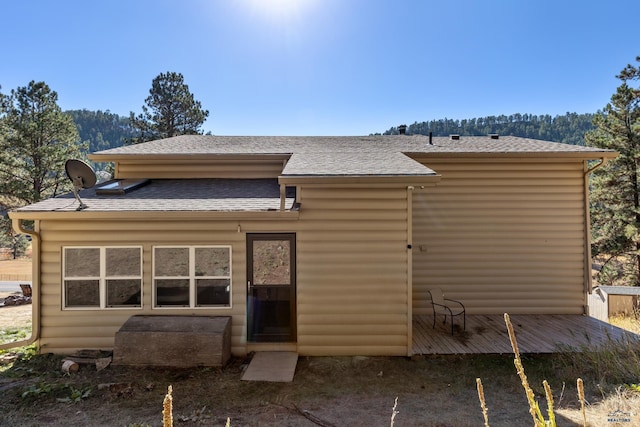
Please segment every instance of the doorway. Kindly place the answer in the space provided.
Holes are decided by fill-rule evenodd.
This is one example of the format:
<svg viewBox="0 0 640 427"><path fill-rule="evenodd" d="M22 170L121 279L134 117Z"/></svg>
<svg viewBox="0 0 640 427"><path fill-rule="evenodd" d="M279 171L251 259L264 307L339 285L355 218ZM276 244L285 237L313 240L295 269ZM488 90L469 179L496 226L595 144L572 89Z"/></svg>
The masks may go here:
<svg viewBox="0 0 640 427"><path fill-rule="evenodd" d="M295 245L296 237L295 233L262 233L260 234L247 234L247 322L248 326L247 335L249 342L296 342L296 249Z"/></svg>

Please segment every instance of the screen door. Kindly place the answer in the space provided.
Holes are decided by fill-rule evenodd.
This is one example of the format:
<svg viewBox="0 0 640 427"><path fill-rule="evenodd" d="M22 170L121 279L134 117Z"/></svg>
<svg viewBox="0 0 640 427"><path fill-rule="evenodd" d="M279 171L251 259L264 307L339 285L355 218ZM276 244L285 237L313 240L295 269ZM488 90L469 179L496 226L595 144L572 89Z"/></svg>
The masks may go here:
<svg viewBox="0 0 640 427"><path fill-rule="evenodd" d="M296 342L296 326L295 273L296 269L295 252L295 234L247 234L247 290L248 342Z"/></svg>

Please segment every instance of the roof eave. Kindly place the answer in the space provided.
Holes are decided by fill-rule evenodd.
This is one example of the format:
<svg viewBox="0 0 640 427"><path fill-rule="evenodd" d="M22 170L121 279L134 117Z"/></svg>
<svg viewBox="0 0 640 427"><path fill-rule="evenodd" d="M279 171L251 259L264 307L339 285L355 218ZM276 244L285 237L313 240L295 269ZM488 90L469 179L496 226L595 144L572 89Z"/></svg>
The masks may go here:
<svg viewBox="0 0 640 427"><path fill-rule="evenodd" d="M343 186L361 186L392 187L415 185L436 185L441 179L441 175L435 173L427 175L281 175L278 179L278 183L286 185L308 185Z"/></svg>
<svg viewBox="0 0 640 427"><path fill-rule="evenodd" d="M175 220L196 220L200 219L213 220L271 220L298 219L299 211L295 210L241 211L121 211L92 211L84 210L82 211L14 211L9 213L10 219L27 220L119 220L125 221L130 220L156 221Z"/></svg>
<svg viewBox="0 0 640 427"><path fill-rule="evenodd" d="M288 159L292 153L192 153L170 154L161 153L149 154L138 153L134 154L106 154L94 153L86 155L88 159L95 162L110 162L133 161L137 162L146 161L170 161L181 160L192 161L197 158L197 160L220 159L230 160L239 159Z"/></svg>
<svg viewBox="0 0 640 427"><path fill-rule="evenodd" d="M483 159L490 158L508 158L512 159L519 158L535 158L556 159L560 158L564 159L595 160L604 158L611 159L617 157L620 153L613 151L595 151L573 152L559 152L543 151L521 152L512 151L508 152L433 152L420 151L422 152L406 152L405 154L414 159L418 158L422 159L437 158L479 158Z"/></svg>

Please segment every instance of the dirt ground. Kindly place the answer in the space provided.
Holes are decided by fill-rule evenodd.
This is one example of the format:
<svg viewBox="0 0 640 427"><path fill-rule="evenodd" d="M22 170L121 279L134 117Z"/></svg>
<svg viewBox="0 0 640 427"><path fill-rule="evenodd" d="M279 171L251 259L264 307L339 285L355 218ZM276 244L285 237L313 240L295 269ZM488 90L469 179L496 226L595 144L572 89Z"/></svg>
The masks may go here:
<svg viewBox="0 0 640 427"><path fill-rule="evenodd" d="M132 368L110 366L99 372L92 366L84 366L76 373L65 375L60 371L61 357L42 354L25 363L17 362L0 376L0 426L130 426L162 426L162 404L168 385L173 387L173 426L224 426L228 416L232 426L325 426L389 426L464 427L485 426L476 390L475 377L482 377L490 425L494 427L508 427L533 425L525 397L510 356L434 357L419 359L373 357L304 357L299 360L294 381L289 383L248 382L240 380L248 359L233 358L225 368L170 369ZM557 426L581 426L574 387L554 376L551 357L525 358L531 384L546 416L541 380L542 373L549 378L555 394ZM590 427L617 426L639 427L640 394L629 394L601 404L594 384L590 384L588 418ZM621 423L609 422L612 413L630 419ZM391 424L396 397L395 418Z"/></svg>
<svg viewBox="0 0 640 427"><path fill-rule="evenodd" d="M513 364L513 355L439 356L409 359L401 357L300 357L293 383L246 382L240 379L251 358L234 358L223 368L171 369L135 368L112 366L98 372L93 365L81 366L77 373L65 374L61 371L62 355L41 354L0 367L0 426L162 426L162 404L168 385L173 387L173 426L224 426L229 416L232 426L393 426L460 427L485 425L476 388L476 378L482 378L490 426L503 427L533 425L526 398ZM548 379L554 392L557 426L582 426L576 395L575 381L553 355L524 356L523 361L533 389L546 416L542 380ZM596 380L586 380L588 426L640 427L640 393L604 391ZM0 330L30 323L31 305L0 308ZM623 421L611 421L615 415Z"/></svg>
<svg viewBox="0 0 640 427"><path fill-rule="evenodd" d="M88 366L69 376L63 375L59 370L61 359L55 356L39 356L41 360L23 365L17 362L8 374L0 375L0 425L25 426L37 425L58 426L161 426L162 402L168 386L173 386L173 417L176 426L223 426L229 416L232 426L390 426L394 403L397 397L395 426L463 427L484 425L475 385L476 374L482 376L491 427L532 425L525 398L509 357L494 357L472 360L468 358L435 357L419 360L409 360L405 358L362 357L300 358L293 383L244 382L240 379L247 360L235 359L223 369L202 368L185 370L128 368L111 366L100 372ZM558 425L572 426L576 424L564 415L558 415ZM576 404L574 398L570 403L565 395L563 406ZM457 365L468 365L461 369L452 369Z"/></svg>
<svg viewBox="0 0 640 427"><path fill-rule="evenodd" d="M0 331L12 328L21 328L31 323L31 318L32 308L31 304L16 306L0 306ZM27 259L21 259L17 260L0 260L0 277L24 277L31 274L32 268L31 260ZM0 300L12 295L21 295L21 291L17 290L14 292L4 292L0 291Z"/></svg>

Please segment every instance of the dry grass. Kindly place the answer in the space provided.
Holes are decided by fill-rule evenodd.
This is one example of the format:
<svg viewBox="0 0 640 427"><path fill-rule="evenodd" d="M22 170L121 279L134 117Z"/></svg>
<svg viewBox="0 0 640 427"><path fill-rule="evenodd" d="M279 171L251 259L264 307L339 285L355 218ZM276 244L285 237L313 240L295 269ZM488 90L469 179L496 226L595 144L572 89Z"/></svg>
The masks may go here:
<svg viewBox="0 0 640 427"><path fill-rule="evenodd" d="M0 343L12 342L26 338L30 335L32 316L32 305L25 305L0 307ZM31 273L31 259L22 259L20 260L4 260L0 261L0 280L13 280L19 278L30 277ZM0 292L0 298L5 298L13 293L11 292ZM16 290L15 294L21 293Z"/></svg>
<svg viewBox="0 0 640 427"><path fill-rule="evenodd" d="M0 330L25 328L31 326L32 314L32 304L26 304L24 305L0 307Z"/></svg>
<svg viewBox="0 0 640 427"><path fill-rule="evenodd" d="M610 323L616 326L640 335L640 313L637 313L633 316L618 316L610 318Z"/></svg>
<svg viewBox="0 0 640 427"><path fill-rule="evenodd" d="M620 386L619 389L607 395L601 400L596 402L588 403L585 409L585 414L588 427L614 426L635 427L640 426L640 418L639 414L640 402L640 393ZM582 415L579 409L573 408L562 408L555 411L566 419L582 426Z"/></svg>
<svg viewBox="0 0 640 427"><path fill-rule="evenodd" d="M26 259L8 260L0 260L0 281L19 281L23 280L27 281L31 281L32 269L32 263L31 259L24 258Z"/></svg>
<svg viewBox="0 0 640 427"><path fill-rule="evenodd" d="M548 419L545 419L535 394L530 386L524 369L515 334L509 315L505 313L504 316L505 323L508 331L511 344L515 357L514 362L516 370L526 395L530 412L534 426L539 427L556 427L554 407L554 400L550 386L546 379L542 382L544 389L544 394L546 398ZM484 394L482 394L480 399L486 426L488 427L488 421L487 412L485 407ZM583 394L582 386L582 381L578 379L578 384L579 394ZM480 379L478 379L478 393L481 394L481 388Z"/></svg>
<svg viewBox="0 0 640 427"><path fill-rule="evenodd" d="M588 397L584 415L588 421L586 425L591 427L610 426L640 427L640 342L632 340L617 342L611 342L599 347L582 347L579 352L559 354L557 358L557 370L565 375L576 375L580 373L585 373L588 382L587 387L592 391L592 395ZM612 319L611 323L635 333L640 333L640 322L637 316L632 317ZM583 416L579 408L566 406L556 411L572 422L582 422Z"/></svg>
<svg viewBox="0 0 640 427"><path fill-rule="evenodd" d="M593 348L585 346L576 352L562 354L558 357L564 364L569 365L578 372L582 371L588 376L598 378L605 383L610 381L623 382L614 391L607 394L599 383L595 384L595 388L602 393L602 399L587 407L583 380L579 377L576 384L579 408L556 408L550 385L546 380L543 381L544 393L546 400L548 419L545 419L540 407L539 400L529 384L519 352L516 338L508 314L504 314L505 320L515 357L514 363L524 389L534 427L556 427L556 415L583 427L597 427L605 425L640 427L640 383L625 383L623 378L640 379L640 343L636 340L629 340L622 342L611 342L601 347ZM488 411L482 381L477 378L477 391L485 427L489 427ZM628 319L619 319L631 331L638 331L638 315ZM595 365L595 369L591 370L589 365ZM563 383L562 393L566 388Z"/></svg>

